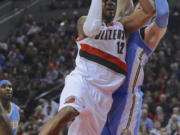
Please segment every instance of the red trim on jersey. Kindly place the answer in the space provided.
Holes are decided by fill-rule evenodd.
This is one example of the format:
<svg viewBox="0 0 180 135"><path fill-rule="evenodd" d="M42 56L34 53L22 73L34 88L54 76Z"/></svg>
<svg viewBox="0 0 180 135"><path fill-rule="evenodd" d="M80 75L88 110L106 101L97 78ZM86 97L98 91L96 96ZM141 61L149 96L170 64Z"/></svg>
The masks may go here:
<svg viewBox="0 0 180 135"><path fill-rule="evenodd" d="M119 20L116 21L118 22L124 26L122 22Z"/></svg>
<svg viewBox="0 0 180 135"><path fill-rule="evenodd" d="M114 56L102 51L99 49L93 47L87 44L81 44L81 50L82 50L90 54L97 56L106 60L107 61L112 63L116 65L120 68L127 72L127 67L126 63L125 63L119 59L120 58Z"/></svg>
<svg viewBox="0 0 180 135"><path fill-rule="evenodd" d="M108 27L114 26L114 23L112 23L108 25L106 26Z"/></svg>

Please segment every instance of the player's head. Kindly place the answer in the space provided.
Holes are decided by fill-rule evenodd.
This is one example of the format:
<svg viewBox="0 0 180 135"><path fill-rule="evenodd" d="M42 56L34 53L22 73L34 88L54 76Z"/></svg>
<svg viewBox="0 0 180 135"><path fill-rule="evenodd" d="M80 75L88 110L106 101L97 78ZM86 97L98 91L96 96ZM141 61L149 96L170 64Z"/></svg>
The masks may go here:
<svg viewBox="0 0 180 135"><path fill-rule="evenodd" d="M13 91L11 82L8 80L4 80L0 81L0 99L3 100L10 101L10 100L12 97Z"/></svg>
<svg viewBox="0 0 180 135"><path fill-rule="evenodd" d="M129 16L134 10L134 5L132 0L117 0L117 12L116 10L115 20L119 19L125 16Z"/></svg>
<svg viewBox="0 0 180 135"><path fill-rule="evenodd" d="M102 0L102 11L103 19L108 22L111 22L114 18L116 11L116 0Z"/></svg>

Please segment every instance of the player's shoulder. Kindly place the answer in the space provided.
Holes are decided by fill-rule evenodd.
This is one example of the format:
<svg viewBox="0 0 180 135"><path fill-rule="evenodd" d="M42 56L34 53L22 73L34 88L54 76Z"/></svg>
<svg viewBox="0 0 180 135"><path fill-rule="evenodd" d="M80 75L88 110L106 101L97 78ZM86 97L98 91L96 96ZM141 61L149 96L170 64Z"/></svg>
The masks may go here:
<svg viewBox="0 0 180 135"><path fill-rule="evenodd" d="M14 107L18 109L19 110L20 109L18 105L13 102L11 102L12 107L14 108Z"/></svg>
<svg viewBox="0 0 180 135"><path fill-rule="evenodd" d="M81 16L78 20L78 24L83 24L85 21L87 17L88 16Z"/></svg>
<svg viewBox="0 0 180 135"><path fill-rule="evenodd" d="M79 39L81 39L85 37L85 35L83 29L83 24L85 23L86 17L87 16L81 16L78 20L77 24L77 28Z"/></svg>
<svg viewBox="0 0 180 135"><path fill-rule="evenodd" d="M11 103L12 105L17 106L18 106L16 103L12 102Z"/></svg>
<svg viewBox="0 0 180 135"><path fill-rule="evenodd" d="M117 18L117 20L116 21L120 23L124 26L128 20L129 16L126 16L122 17Z"/></svg>
<svg viewBox="0 0 180 135"><path fill-rule="evenodd" d="M124 29L124 26L122 21L118 19L119 20L114 21L113 23L114 25L118 25Z"/></svg>

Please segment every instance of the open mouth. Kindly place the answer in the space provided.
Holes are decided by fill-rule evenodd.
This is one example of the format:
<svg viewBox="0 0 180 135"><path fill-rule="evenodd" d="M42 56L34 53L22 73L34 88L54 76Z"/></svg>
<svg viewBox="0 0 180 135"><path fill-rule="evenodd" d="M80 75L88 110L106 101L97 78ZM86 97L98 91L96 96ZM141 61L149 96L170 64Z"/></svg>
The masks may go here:
<svg viewBox="0 0 180 135"><path fill-rule="evenodd" d="M106 6L106 10L110 11L114 11L114 5L113 4L109 4L107 5Z"/></svg>
<svg viewBox="0 0 180 135"><path fill-rule="evenodd" d="M114 8L110 7L107 7L106 10L112 12L114 12Z"/></svg>
<svg viewBox="0 0 180 135"><path fill-rule="evenodd" d="M12 93L7 93L5 94L9 97L12 96Z"/></svg>
<svg viewBox="0 0 180 135"><path fill-rule="evenodd" d="M108 11L114 11L114 9L112 8L107 8Z"/></svg>

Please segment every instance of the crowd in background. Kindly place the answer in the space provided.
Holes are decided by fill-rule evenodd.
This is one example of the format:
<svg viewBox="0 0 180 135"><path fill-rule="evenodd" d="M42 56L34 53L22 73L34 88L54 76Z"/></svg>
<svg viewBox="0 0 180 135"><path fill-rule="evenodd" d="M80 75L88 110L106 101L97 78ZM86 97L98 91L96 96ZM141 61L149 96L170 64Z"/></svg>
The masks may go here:
<svg viewBox="0 0 180 135"><path fill-rule="evenodd" d="M59 22L53 21L40 23L36 22L32 15L27 15L24 19L20 25L14 30L12 34L8 39L9 40L0 43L0 80L4 79L8 79L13 83L14 87L14 99L17 104L21 107L24 113L24 117L21 118L22 122L28 121L27 127L26 124L22 124L25 129L22 130L27 130L33 132L30 125L31 125L31 120L37 121L33 113L34 109L35 109L39 102L34 99L42 93L54 87L60 83L63 85L66 74L73 69L74 65L74 61L76 49L76 46L74 45L73 36L75 29L74 27L71 31L67 31L65 27L67 25L62 23L59 27ZM51 109L52 105L48 102L46 102L50 104L47 108ZM43 105L47 103L44 101ZM59 94L61 92L59 89Z"/></svg>
<svg viewBox="0 0 180 135"><path fill-rule="evenodd" d="M40 128L45 122L58 112L58 103L53 100L51 95L36 99L36 97L60 84L63 86L65 76L73 69L75 64L74 60L76 56L77 50L76 45L73 39L76 33L76 21L79 16L77 15L72 18L65 16L59 20L41 21L37 22L33 15L27 15L12 33L6 41L0 41L0 80L4 79L8 79L14 84L14 102L20 106L22 114L21 115L21 121L19 127L18 135L37 135ZM171 14L168 31L156 50L152 55L145 69L145 79L142 88L144 95L144 100L142 108L142 115L139 135L180 135L180 58L180 29L178 28L180 15L177 11L171 12ZM89 1L86 2L81 0L76 1L70 0L65 1L60 1L62 8L77 8L89 6ZM64 127L60 135L65 135L67 132L67 127ZM60 94L61 90L59 88L58 93Z"/></svg>

